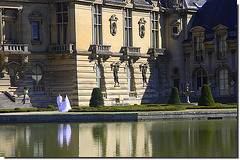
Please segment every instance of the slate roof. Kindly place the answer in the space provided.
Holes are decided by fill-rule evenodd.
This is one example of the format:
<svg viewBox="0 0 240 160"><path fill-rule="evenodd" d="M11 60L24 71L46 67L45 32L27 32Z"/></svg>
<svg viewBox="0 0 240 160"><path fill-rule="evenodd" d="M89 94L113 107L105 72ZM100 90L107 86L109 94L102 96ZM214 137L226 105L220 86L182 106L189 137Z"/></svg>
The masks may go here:
<svg viewBox="0 0 240 160"><path fill-rule="evenodd" d="M207 2L203 5L202 10L199 10L197 14L196 14L193 22L192 27L199 26L201 26L207 29L210 29L220 24L222 24L226 26L235 28L235 25L237 25L237 0L207 0Z"/></svg>

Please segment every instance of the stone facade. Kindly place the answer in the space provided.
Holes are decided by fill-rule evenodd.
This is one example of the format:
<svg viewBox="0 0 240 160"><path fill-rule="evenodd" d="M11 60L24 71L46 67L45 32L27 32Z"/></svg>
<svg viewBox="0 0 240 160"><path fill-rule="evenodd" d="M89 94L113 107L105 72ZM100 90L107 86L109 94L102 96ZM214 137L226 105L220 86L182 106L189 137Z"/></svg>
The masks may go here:
<svg viewBox="0 0 240 160"><path fill-rule="evenodd" d="M141 0L127 1L117 0L44 0L5 0L0 2L0 52L1 66L0 91L9 91L17 97L23 96L23 87L28 85L31 102L35 107L42 107L52 104L56 105L56 98L59 93L68 96L72 105L88 106L93 87L100 87L104 95L105 105L116 105L118 97L122 105L131 104L154 103L169 96L171 87L176 86L183 91L185 87L185 82L193 80L185 76L187 64L185 56L190 53L185 50L191 50L191 43L184 43L182 49L182 42L188 38L188 32L192 17L196 12L196 8L188 9L182 0L157 1L153 0L149 1ZM237 54L235 49L236 39L228 42L234 49L228 49L233 58L227 62L234 66L236 71L237 62L231 62ZM190 30L195 33L194 27Z"/></svg>

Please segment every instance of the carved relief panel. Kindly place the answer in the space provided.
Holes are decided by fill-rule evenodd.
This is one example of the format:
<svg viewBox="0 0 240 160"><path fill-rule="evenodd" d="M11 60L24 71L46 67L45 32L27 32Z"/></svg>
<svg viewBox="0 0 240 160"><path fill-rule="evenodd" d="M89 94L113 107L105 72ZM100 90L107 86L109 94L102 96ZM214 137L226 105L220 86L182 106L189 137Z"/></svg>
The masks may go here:
<svg viewBox="0 0 240 160"><path fill-rule="evenodd" d="M144 38L145 34L145 29L146 31L145 26L146 22L144 18L141 18L138 23L139 25L139 36L142 38Z"/></svg>
<svg viewBox="0 0 240 160"><path fill-rule="evenodd" d="M110 22L110 32L114 37L116 35L117 31L117 21L118 19L114 13L110 18L109 20Z"/></svg>

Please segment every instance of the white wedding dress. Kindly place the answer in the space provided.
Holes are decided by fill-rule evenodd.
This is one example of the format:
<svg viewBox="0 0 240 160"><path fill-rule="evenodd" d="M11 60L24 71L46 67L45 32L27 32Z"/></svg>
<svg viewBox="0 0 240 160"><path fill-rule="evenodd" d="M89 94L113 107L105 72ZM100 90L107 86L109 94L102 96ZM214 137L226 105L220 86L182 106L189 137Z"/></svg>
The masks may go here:
<svg viewBox="0 0 240 160"><path fill-rule="evenodd" d="M71 106L67 95L66 94L65 100L62 104L61 107L61 111L68 112L71 108Z"/></svg>

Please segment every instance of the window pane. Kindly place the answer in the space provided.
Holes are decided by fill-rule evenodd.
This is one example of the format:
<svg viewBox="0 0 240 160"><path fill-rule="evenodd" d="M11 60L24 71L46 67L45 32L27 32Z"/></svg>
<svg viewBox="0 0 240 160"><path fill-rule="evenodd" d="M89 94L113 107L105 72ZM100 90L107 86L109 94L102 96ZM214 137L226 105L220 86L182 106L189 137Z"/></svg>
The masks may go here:
<svg viewBox="0 0 240 160"><path fill-rule="evenodd" d="M68 15L69 14L65 13L63 15L63 22L68 22Z"/></svg>
<svg viewBox="0 0 240 160"><path fill-rule="evenodd" d="M68 6L67 5L69 4L65 3L62 3L62 8L63 10L61 11L68 11Z"/></svg>
<svg viewBox="0 0 240 160"><path fill-rule="evenodd" d="M12 40L12 21L5 21L4 34L5 32L5 40Z"/></svg>
<svg viewBox="0 0 240 160"><path fill-rule="evenodd" d="M67 34L67 25L65 23L63 26L63 43L66 44Z"/></svg>
<svg viewBox="0 0 240 160"><path fill-rule="evenodd" d="M62 23L62 14L57 14L57 23Z"/></svg>
<svg viewBox="0 0 240 160"><path fill-rule="evenodd" d="M61 5L62 7L61 3L57 3L56 6L56 10L57 12L61 12L62 8Z"/></svg>
<svg viewBox="0 0 240 160"><path fill-rule="evenodd" d="M33 32L33 40L39 40L39 22L38 21L34 21L32 22Z"/></svg>

